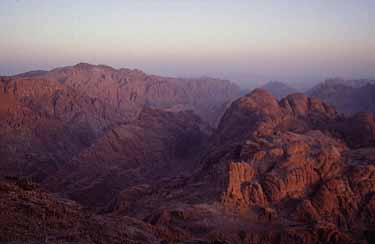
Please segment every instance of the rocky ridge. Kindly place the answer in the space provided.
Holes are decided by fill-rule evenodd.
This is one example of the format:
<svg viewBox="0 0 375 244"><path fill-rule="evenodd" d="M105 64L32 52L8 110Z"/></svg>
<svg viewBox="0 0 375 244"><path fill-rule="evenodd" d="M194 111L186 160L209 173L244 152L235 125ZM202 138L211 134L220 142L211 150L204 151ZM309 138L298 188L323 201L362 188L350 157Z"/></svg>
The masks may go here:
<svg viewBox="0 0 375 244"><path fill-rule="evenodd" d="M110 67L81 64L72 67L2 78L0 84L0 117L3 122L0 129L1 174L6 177L0 181L1 205L0 241L16 241L98 243L297 243L372 243L375 232L375 169L374 164L375 122L371 113L360 113L347 117L336 112L335 108L315 98L296 93L279 100L266 91L257 89L233 102L226 110L215 131L196 115L208 110L199 104L177 100L171 95L169 100L159 96L171 88L175 95L187 92L166 84L178 82L163 78L161 82L136 70L115 70ZM14 176L25 176L41 183L40 188ZM119 76L131 78L123 80L125 88L114 88ZM158 87L144 90L146 84ZM46 188L56 194L46 193Z"/></svg>
<svg viewBox="0 0 375 244"><path fill-rule="evenodd" d="M338 112L343 113L347 115L353 115L359 112L370 112L374 114L374 103L373 99L375 92L375 80L328 80L314 87L306 92L307 96L315 97L333 106L335 106Z"/></svg>
<svg viewBox="0 0 375 244"><path fill-rule="evenodd" d="M0 117L2 122L0 126L0 150L1 154L0 163L2 175L15 175L30 174L36 171L33 162L37 162L41 167L51 166L68 160L83 149L89 146L96 138L100 137L107 128L114 124L121 123L128 120L127 115L118 113L101 101L83 95L56 82L40 79L18 78L0 78Z"/></svg>
<svg viewBox="0 0 375 244"><path fill-rule="evenodd" d="M167 109L176 111L185 110L192 110L205 121L215 126L225 108L225 103L234 99L240 96L240 89L234 84L228 81L209 78L193 79L183 79L148 75L141 71L136 69L115 69L111 67L103 65L94 65L83 63L76 65L55 69L37 76L44 79L53 80L72 88L92 98L97 98L104 102L109 104L118 111L121 111L135 119L144 105L152 108L163 109Z"/></svg>
<svg viewBox="0 0 375 244"><path fill-rule="evenodd" d="M355 243L359 241L370 243L374 230L373 218L375 211L372 202L374 191L374 167L371 159L374 155L373 144L366 139L358 143L352 140L351 130L345 129L332 130L332 125L350 125L351 121L337 114L333 108L315 99L299 94L290 95L279 102L268 93L261 90L256 90L234 102L224 116L212 141L208 152L201 163L201 168L188 179L180 179L153 187L149 186L126 191L122 194L114 211L145 219L151 223L164 225L194 233L197 238L218 238L223 235L231 243ZM362 129L368 128L368 122L364 123Z"/></svg>

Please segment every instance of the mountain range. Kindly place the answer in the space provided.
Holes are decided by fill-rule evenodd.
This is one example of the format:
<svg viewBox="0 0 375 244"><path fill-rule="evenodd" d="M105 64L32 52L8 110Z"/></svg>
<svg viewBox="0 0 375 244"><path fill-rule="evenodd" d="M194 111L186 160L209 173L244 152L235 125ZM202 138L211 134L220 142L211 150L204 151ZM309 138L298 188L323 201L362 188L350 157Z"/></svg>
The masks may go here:
<svg viewBox="0 0 375 244"><path fill-rule="evenodd" d="M266 90L276 97L277 99L281 99L285 97L290 94L299 92L298 91L298 90L284 83L276 81L271 81L260 87L262 89Z"/></svg>
<svg viewBox="0 0 375 244"><path fill-rule="evenodd" d="M228 81L208 78L194 79L182 79L149 75L139 70L117 69L107 66L82 64L45 71L36 71L0 78L0 243L7 243L174 243L188 244L283 243L373 243L375 234L375 122L370 98L372 84L362 85L323 84L303 94L274 82L261 89L255 89L242 96L240 88ZM338 111L330 104L337 102Z"/></svg>
<svg viewBox="0 0 375 244"><path fill-rule="evenodd" d="M375 113L375 80L364 79L358 80L346 80L335 78L337 79L330 79L312 88L305 93L309 96L316 97L336 107L339 113L343 113L348 115L352 115L358 112L366 112L364 111Z"/></svg>

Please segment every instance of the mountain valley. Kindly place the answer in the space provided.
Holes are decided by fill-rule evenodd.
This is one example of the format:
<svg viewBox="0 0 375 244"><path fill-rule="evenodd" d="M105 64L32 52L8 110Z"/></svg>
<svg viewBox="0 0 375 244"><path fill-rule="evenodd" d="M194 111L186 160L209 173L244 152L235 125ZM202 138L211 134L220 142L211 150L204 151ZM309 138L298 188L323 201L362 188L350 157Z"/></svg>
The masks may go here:
<svg viewBox="0 0 375 244"><path fill-rule="evenodd" d="M363 93L371 93L371 84L350 88L350 92L335 83L333 93L323 85L304 94L291 91L276 97L264 89L255 89L242 96L239 88L232 82L212 78L182 79L148 75L139 70L117 69L107 66L82 63L76 65L45 71L38 71L0 78L0 243L9 243L13 241L37 243L177 243L183 244L288 243L373 243L375 234L375 123L370 95L365 100Z"/></svg>

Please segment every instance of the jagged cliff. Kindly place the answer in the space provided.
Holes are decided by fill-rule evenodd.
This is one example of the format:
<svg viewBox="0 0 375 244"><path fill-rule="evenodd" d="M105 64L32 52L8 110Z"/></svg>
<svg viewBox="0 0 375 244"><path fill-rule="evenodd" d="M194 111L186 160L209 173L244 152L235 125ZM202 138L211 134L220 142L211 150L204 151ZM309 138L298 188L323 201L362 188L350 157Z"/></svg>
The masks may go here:
<svg viewBox="0 0 375 244"><path fill-rule="evenodd" d="M368 112L375 113L374 99L373 99L375 92L375 80L346 80L334 79L332 80L328 80L310 89L305 93L309 96L315 97L335 107L339 113L343 113L347 115L353 115L359 112Z"/></svg>
<svg viewBox="0 0 375 244"><path fill-rule="evenodd" d="M85 96L56 82L39 79L17 78L0 78L0 118L2 122L0 126L0 165L2 175L23 175L37 173L34 162L38 163L40 167L55 167L54 165L68 160L88 146L110 126L128 119L127 115L119 113L106 104L99 100Z"/></svg>
<svg viewBox="0 0 375 244"><path fill-rule="evenodd" d="M131 117L135 118L144 105L148 106L152 108L167 109L176 111L185 110L192 110L197 114L205 121L215 126L221 115L223 108L227 102L237 98L240 94L240 89L234 84L228 81L208 78L194 79L183 79L148 75L139 70L123 69L115 69L111 67L103 65L94 65L83 63L72 66L59 68L46 72L34 77L57 81L92 98L97 98L104 102L109 104L118 111L124 112Z"/></svg>
<svg viewBox="0 0 375 244"><path fill-rule="evenodd" d="M360 241L371 242L375 224L373 218L375 211L372 203L375 183L371 158L375 156L371 139L373 131L371 119L362 119L351 128L353 118L348 119L337 114L333 108L315 99L308 98L302 94L295 94L287 97L279 102L268 93L262 90L256 90L234 102L225 114L211 142L207 153L202 160L200 169L187 179L181 178L154 187L148 186L123 192L114 211L123 214L144 218L150 222L184 230L189 233L194 233L196 238L217 238L221 236L234 243L314 243L354 243ZM353 141L353 133L369 129L368 137L357 137ZM197 227L202 232L194 232Z"/></svg>
<svg viewBox="0 0 375 244"><path fill-rule="evenodd" d="M347 117L336 112L335 108L319 100L298 93L287 96L279 101L267 91L257 89L231 103L226 90L231 83L216 81L220 88L207 89L215 81L182 80L149 76L140 71L81 64L46 72L37 72L1 78L0 89L0 175L8 179L0 179L1 209L0 241L32 241L43 242L48 237L53 241L88 243L325 243L373 243L375 232L375 143L375 123L372 113L360 113ZM208 124L220 117L214 110L224 114L215 130ZM39 182L42 190L29 183L29 179ZM17 179L23 176L29 177L27 181ZM218 89L219 98L212 98ZM202 114L206 122L198 116Z"/></svg>

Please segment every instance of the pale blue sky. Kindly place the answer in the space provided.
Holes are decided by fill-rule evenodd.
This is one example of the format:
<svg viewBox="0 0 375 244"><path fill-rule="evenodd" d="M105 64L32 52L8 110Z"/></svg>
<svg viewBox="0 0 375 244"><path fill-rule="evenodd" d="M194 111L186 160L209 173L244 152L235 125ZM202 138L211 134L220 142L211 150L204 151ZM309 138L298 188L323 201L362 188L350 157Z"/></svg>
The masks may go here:
<svg viewBox="0 0 375 244"><path fill-rule="evenodd" d="M331 76L340 76L350 78L375 77L375 1L371 0L289 0L230 1L210 0L136 0L132 1L76 0L0 0L0 26L2 35L0 39L0 74L10 74L35 69L44 69L83 62L108 64L117 67L139 68L151 73L176 76L200 76L207 75L232 79L242 84L257 81L277 80L290 81L313 81Z"/></svg>

